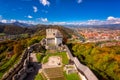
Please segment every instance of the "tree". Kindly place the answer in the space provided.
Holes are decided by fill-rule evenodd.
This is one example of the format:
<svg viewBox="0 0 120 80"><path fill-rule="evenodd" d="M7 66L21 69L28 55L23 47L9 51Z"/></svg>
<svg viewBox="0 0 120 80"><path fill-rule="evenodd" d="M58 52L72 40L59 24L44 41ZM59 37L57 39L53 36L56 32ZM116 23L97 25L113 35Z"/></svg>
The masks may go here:
<svg viewBox="0 0 120 80"><path fill-rule="evenodd" d="M16 54L19 56L22 52L24 48L23 45L22 45L19 43L14 45L14 51L13 49L15 55Z"/></svg>

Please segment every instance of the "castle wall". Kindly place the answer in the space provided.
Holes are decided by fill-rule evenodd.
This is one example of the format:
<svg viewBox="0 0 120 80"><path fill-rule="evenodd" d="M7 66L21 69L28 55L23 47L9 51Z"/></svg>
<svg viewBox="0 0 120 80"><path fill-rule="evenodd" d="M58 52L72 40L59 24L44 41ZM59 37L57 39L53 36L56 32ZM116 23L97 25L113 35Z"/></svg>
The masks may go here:
<svg viewBox="0 0 120 80"><path fill-rule="evenodd" d="M62 38L55 38L55 45L59 46L57 45L62 44Z"/></svg>
<svg viewBox="0 0 120 80"><path fill-rule="evenodd" d="M68 45L64 45L68 56L71 61L73 61L80 73L79 73L82 79L82 80L86 80L84 79L89 80L98 80L98 79L94 74L89 68L89 67L86 66L81 63L80 62L77 57L73 57L72 53L71 52L67 46Z"/></svg>
<svg viewBox="0 0 120 80"><path fill-rule="evenodd" d="M27 48L29 49L25 49L23 52L23 54L22 54L20 59L18 63L13 66L10 70L3 75L2 80L22 80L26 77L28 73L34 71L33 68L29 67L31 68L28 67L30 63L30 56L29 58L31 51L32 53L33 49L35 46L41 44L39 43L35 44L34 44L29 47Z"/></svg>

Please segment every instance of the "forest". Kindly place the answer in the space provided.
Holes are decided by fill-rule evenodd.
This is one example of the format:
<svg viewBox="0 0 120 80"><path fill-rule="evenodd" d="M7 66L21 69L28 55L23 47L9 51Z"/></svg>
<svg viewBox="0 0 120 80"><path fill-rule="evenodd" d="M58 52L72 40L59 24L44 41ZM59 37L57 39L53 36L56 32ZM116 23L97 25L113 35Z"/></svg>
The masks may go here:
<svg viewBox="0 0 120 80"><path fill-rule="evenodd" d="M5 42L0 42L0 79L2 77L5 72L9 70L13 65L14 67L14 64L18 62L21 55L24 50L24 49L33 44L36 43L41 42L39 41L45 37L46 36L33 36L35 37L23 39L14 41L13 40L3 41Z"/></svg>
<svg viewBox="0 0 120 80"><path fill-rule="evenodd" d="M102 47L100 46L96 43L75 43L73 44L69 44L67 45L71 48L71 52L72 51L74 56L78 57L78 58L81 62L82 63L88 66L100 80L120 80L120 46L104 46Z"/></svg>

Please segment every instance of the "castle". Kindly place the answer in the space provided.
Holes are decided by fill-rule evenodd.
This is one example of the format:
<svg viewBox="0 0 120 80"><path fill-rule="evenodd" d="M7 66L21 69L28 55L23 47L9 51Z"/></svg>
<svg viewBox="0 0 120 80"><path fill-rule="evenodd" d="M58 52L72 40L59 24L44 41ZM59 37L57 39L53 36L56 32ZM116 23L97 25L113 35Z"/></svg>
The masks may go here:
<svg viewBox="0 0 120 80"><path fill-rule="evenodd" d="M57 47L61 45L63 40L63 37L59 30L55 29L46 29L46 48L53 47Z"/></svg>

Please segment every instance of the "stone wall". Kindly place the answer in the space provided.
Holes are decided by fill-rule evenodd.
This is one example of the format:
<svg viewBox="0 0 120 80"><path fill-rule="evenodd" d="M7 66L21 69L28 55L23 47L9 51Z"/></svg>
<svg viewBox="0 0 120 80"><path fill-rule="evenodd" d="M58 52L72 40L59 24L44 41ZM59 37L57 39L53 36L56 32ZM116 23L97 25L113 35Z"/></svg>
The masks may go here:
<svg viewBox="0 0 120 80"><path fill-rule="evenodd" d="M68 47L66 46L68 45L64 45L68 56L71 61L73 61L76 66L78 70L82 75L83 76L84 74L84 77L88 80L98 80L98 79L90 69L86 66L80 63L80 62L77 57L73 57L73 56Z"/></svg>
<svg viewBox="0 0 120 80"><path fill-rule="evenodd" d="M2 80L22 80L26 77L28 73L33 71L33 68L29 68L28 65L29 67L30 57L29 58L30 54L33 50L35 46L40 44L41 43L37 43L33 45L31 45L31 46L24 50L18 63L13 66L10 70L3 75Z"/></svg>
<svg viewBox="0 0 120 80"><path fill-rule="evenodd" d="M25 63L24 62L27 57L28 53L26 48L23 52L23 53L18 63L14 65L15 66L11 68L8 72L3 75L2 80L12 80L13 76L19 72ZM14 76L17 78L19 76ZM16 80L18 79L13 79Z"/></svg>

